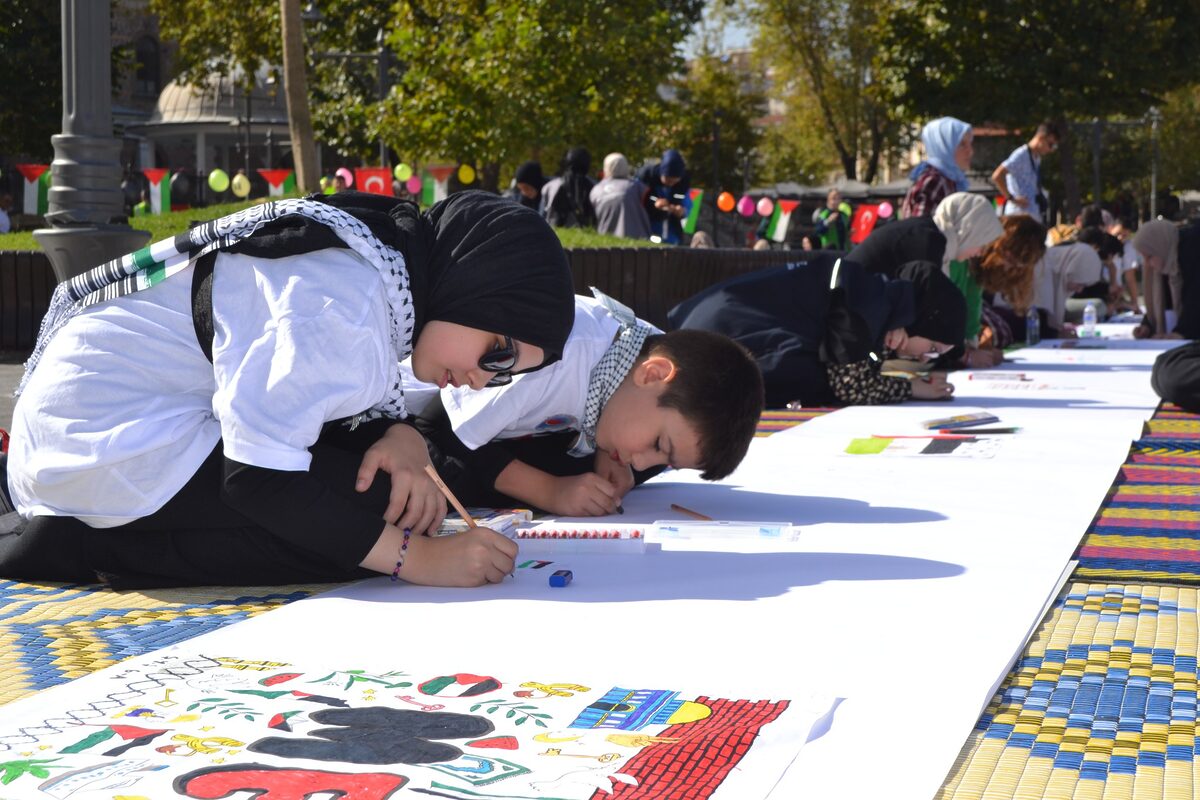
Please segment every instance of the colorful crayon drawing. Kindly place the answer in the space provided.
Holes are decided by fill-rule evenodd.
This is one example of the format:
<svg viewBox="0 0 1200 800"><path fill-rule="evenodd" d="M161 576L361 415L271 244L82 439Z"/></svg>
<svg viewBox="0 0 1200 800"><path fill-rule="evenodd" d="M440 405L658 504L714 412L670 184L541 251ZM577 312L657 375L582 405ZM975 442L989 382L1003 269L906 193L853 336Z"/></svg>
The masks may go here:
<svg viewBox="0 0 1200 800"><path fill-rule="evenodd" d="M629 688L553 675L528 675L516 680L470 672L441 674L410 669L372 674L359 669L306 669L298 665L207 656L178 648L169 656L130 662L42 694L36 704L21 703L0 712L0 797L111 800L115 797L164 798L269 797L273 800L302 800L325 793L348 800L379 800L404 795L450 798L550 798L578 800L609 794L616 798L765 797L800 748L811 723L787 701L722 699L671 688ZM152 717L126 716L127 709L147 709L168 701ZM756 749L755 770L736 768L751 749Z"/></svg>

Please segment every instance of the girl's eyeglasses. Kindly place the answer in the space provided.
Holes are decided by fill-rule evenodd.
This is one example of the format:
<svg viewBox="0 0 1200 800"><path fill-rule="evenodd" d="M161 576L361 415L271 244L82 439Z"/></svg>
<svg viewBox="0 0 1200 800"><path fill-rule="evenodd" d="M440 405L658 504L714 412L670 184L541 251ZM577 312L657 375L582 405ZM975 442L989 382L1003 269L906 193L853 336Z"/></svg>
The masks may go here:
<svg viewBox="0 0 1200 800"><path fill-rule="evenodd" d="M512 371L515 367L518 360L518 351L511 337L504 335L504 346L489 351L479 358L478 363L479 368L488 372L497 373L487 382L486 386L490 387L506 385L512 381Z"/></svg>

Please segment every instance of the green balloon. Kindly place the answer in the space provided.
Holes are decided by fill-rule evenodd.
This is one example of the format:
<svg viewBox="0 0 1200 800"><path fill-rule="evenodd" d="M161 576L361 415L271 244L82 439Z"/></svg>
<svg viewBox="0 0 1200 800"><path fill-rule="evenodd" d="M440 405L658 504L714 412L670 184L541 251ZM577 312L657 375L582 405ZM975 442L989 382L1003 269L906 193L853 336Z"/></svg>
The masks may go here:
<svg viewBox="0 0 1200 800"><path fill-rule="evenodd" d="M208 175L208 184L213 191L218 193L226 191L230 185L230 179L228 174L224 171L220 169L215 169Z"/></svg>

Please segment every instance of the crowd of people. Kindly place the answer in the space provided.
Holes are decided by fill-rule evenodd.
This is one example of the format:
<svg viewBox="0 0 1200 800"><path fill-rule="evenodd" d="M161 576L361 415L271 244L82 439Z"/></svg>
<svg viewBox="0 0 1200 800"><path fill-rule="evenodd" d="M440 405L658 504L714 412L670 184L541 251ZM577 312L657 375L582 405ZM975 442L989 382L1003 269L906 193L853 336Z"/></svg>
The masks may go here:
<svg viewBox="0 0 1200 800"><path fill-rule="evenodd" d="M899 218L854 244L848 237L851 209L835 191L814 215L815 245L783 265L736 276L702 291L671 309L663 331L609 296L576 297L566 256L551 226L585 226L624 236L681 244L691 202L687 165L674 149L635 173L624 154L609 153L597 182L587 150L571 149L558 176L547 179L537 161L520 165L510 195L461 191L423 211L410 201L349 191L259 204L99 267L57 289L21 386L8 453L0 456L0 577L134 586L308 582L382 574L413 583L464 586L499 581L514 568L514 542L486 528L435 536L448 508L442 482L468 506L527 506L563 516L619 512L624 494L663 468L694 469L711 481L729 475L745 456L763 407L869 404L952 399L951 368L991 366L1033 326L1044 336L1075 336L1072 303L1147 309L1137 335L1193 338L1200 332L1191 274L1200 254L1198 229L1156 219L1139 225L1090 206L1070 225L1046 229L1040 159L1055 150L1059 131L1044 124L991 175L1004 197L1003 214L983 195L965 191L973 146L970 124L946 117L924 126L925 151ZM1200 349L1182 348L1154 374L1161 392L1200 404Z"/></svg>

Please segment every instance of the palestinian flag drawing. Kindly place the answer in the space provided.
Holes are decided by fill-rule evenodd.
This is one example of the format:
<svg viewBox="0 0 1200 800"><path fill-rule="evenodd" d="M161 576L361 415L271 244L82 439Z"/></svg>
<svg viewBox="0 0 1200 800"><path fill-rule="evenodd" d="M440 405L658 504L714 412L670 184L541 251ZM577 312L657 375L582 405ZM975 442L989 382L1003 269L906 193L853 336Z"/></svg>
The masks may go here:
<svg viewBox="0 0 1200 800"><path fill-rule="evenodd" d="M691 208L683 223L683 231L689 235L695 233L697 224L699 219L703 196L704 193L702 189L691 189L689 194L692 204Z"/></svg>
<svg viewBox="0 0 1200 800"><path fill-rule="evenodd" d="M295 193L296 189L295 174L293 170L285 169L259 169L258 172L268 184L270 197L280 197Z"/></svg>
<svg viewBox="0 0 1200 800"><path fill-rule="evenodd" d="M142 171L149 183L150 189L150 213L159 214L170 211L171 205L171 193L169 175L169 170L164 168L142 169Z"/></svg>
<svg viewBox="0 0 1200 800"><path fill-rule="evenodd" d="M24 188L22 212L31 215L44 215L48 210L48 192L51 181L51 173L49 165L39 164L15 164L16 168L24 178Z"/></svg>
<svg viewBox="0 0 1200 800"><path fill-rule="evenodd" d="M788 241L788 233L793 212L799 206L799 201L794 200L778 199L775 203L775 207L769 222L765 237L777 243L782 243Z"/></svg>

